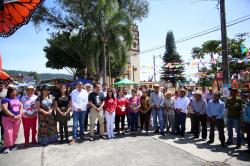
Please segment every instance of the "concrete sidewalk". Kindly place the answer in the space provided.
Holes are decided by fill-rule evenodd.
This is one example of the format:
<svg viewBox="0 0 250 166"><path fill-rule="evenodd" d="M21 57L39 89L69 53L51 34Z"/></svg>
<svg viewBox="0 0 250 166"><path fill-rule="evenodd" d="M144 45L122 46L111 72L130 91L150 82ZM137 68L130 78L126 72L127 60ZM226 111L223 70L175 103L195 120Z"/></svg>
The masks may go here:
<svg viewBox="0 0 250 166"><path fill-rule="evenodd" d="M215 143L211 145L206 144L206 142L199 140L193 140L191 136L187 135L185 138L181 138L171 135L162 136L154 135L151 131L150 136L140 135L128 135L118 136L119 138L111 140L98 140L93 142L85 141L73 145L63 144L53 144L43 147L39 145L24 149L22 145L24 141L22 126L21 126L17 143L21 149L6 155L0 153L0 166L11 166L15 165L20 166L55 166L62 165L66 166L77 165L91 165L96 166L100 165L109 166L116 165L129 166L134 165L136 166L141 165L145 166L150 165L155 166L172 165L176 166L191 165L233 165L250 165L250 155L242 152L247 148L244 144L241 150L236 150L233 146L222 148L218 139L218 134L216 130L215 135ZM189 131L190 122L187 118L187 131Z"/></svg>
<svg viewBox="0 0 250 166"><path fill-rule="evenodd" d="M205 143L209 140L203 141L201 139L195 139L194 141L193 136L189 135L191 134L186 134L185 138L177 137L173 135L159 136L156 135L151 137L168 144L179 149L189 153L193 155L211 163L215 163L219 164L220 163L232 165L250 165L250 154L244 153L247 149L247 145L245 141L243 141L243 144L241 149L235 149L236 145L233 145L225 147L224 148L220 146L220 142L218 136L218 132L216 129L215 134L215 139L213 144L209 144ZM191 119L187 118L186 125L186 131L190 131L190 120ZM227 131L225 127L225 137L227 141ZM236 133L234 133L234 137L236 137ZM209 135L209 128L208 130L208 137Z"/></svg>

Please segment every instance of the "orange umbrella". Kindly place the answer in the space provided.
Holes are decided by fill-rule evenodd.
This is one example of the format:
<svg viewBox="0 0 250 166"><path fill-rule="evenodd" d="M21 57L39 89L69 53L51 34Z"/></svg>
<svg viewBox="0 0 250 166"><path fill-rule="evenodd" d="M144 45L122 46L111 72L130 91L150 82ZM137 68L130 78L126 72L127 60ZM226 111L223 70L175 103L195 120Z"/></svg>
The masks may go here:
<svg viewBox="0 0 250 166"><path fill-rule="evenodd" d="M45 0L0 0L0 37L7 37L11 35L18 29L22 26L28 23L33 13Z"/></svg>
<svg viewBox="0 0 250 166"><path fill-rule="evenodd" d="M5 72L1 70L0 73L0 80L6 80L10 79L10 76Z"/></svg>

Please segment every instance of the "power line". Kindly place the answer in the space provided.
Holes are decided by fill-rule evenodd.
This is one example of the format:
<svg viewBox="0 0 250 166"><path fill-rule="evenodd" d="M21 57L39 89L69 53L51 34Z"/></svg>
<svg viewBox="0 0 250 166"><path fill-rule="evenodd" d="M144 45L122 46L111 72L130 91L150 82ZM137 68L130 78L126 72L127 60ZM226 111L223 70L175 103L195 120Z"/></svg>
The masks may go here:
<svg viewBox="0 0 250 166"><path fill-rule="evenodd" d="M176 43L180 43L186 41L202 36L215 32L221 29L220 26L216 26L216 27L211 28L200 32L186 37L184 37L180 39L176 40ZM246 21L250 19L250 15L245 15L247 16L244 16L240 18L233 20L227 23L227 27L229 27L245 21ZM157 46L141 52L140 54L142 54L154 51L165 47L165 43L164 45Z"/></svg>

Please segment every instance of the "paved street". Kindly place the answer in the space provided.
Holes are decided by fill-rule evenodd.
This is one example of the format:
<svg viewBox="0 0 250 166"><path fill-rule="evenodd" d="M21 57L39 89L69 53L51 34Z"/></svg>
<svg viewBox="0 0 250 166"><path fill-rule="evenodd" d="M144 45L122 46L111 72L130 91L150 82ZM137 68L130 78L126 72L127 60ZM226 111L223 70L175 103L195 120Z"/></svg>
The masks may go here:
<svg viewBox="0 0 250 166"><path fill-rule="evenodd" d="M232 146L225 148L221 148L218 141L211 145L208 145L200 140L193 140L188 134L185 139L179 138L169 135L163 137L161 136L151 134L151 136L134 136L128 135L128 136L111 140L99 140L92 142L87 141L78 143L74 145L70 146L66 144L61 145L59 144L50 145L45 147L37 146L24 149L22 147L23 138L22 131L20 131L18 142L21 148L18 151L12 152L6 155L0 153L0 166L15 166L13 165L21 166L56 166L60 165L67 166L89 165L93 166L97 165L108 166L116 165L127 166L136 166L140 165L147 166L155 166L172 165L176 166L191 165L193 166L198 165L243 165L250 165L250 155L238 152L246 150L246 145L241 150L237 150Z"/></svg>

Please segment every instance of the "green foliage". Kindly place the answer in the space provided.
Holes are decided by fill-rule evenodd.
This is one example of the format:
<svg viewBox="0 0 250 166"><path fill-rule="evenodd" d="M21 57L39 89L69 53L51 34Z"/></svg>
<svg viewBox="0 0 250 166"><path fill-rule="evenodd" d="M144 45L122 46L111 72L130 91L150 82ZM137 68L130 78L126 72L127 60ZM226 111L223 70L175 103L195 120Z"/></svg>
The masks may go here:
<svg viewBox="0 0 250 166"><path fill-rule="evenodd" d="M28 76L32 76L36 81L39 81L39 77L37 72L33 71L32 71L30 72L29 72Z"/></svg>
<svg viewBox="0 0 250 166"><path fill-rule="evenodd" d="M161 75L161 79L167 82L168 81L169 81L174 84L178 81L185 81L185 79L183 75L182 75L184 71L184 67L183 65L179 65L174 67L167 67L165 66L169 63L177 63L181 64L183 62L180 55L179 54L176 50L176 45L174 35L172 31L169 31L167 34L166 38L165 53L163 57L164 66L162 68L163 71Z"/></svg>
<svg viewBox="0 0 250 166"><path fill-rule="evenodd" d="M236 38L227 40L228 46L229 65L230 77L235 73L237 74L245 70L250 67L250 63L245 63L243 62L239 64L238 61L243 59L246 57L246 53L244 54L241 53L241 46L244 45L245 39L244 37L248 34L247 33L237 34ZM204 59L204 56L200 56L199 53L200 52L210 55L211 60L213 58L214 54L218 54L220 60L221 56L221 45L219 40L210 40L208 41L207 41L202 44L202 48L196 47L192 49L192 57L194 58L198 58L199 56ZM212 85L213 81L216 77L214 76L217 72L221 72L222 62L217 60L217 64L212 64L210 68L204 68L200 71L202 72L206 72L208 76L200 78L199 81L201 85Z"/></svg>
<svg viewBox="0 0 250 166"><path fill-rule="evenodd" d="M205 54L210 54L210 58L213 59L213 55L219 52L220 41L218 40L209 40L205 42L202 44L202 49Z"/></svg>
<svg viewBox="0 0 250 166"><path fill-rule="evenodd" d="M71 35L71 33L67 32L63 32L61 33L56 33L52 35L51 39L47 40L48 44L44 49L45 54L46 52L46 57L48 60L46 64L46 66L54 69L62 69L64 68L71 72L74 75L80 77L86 77L85 74L85 70L87 67L89 71L93 76L94 77L97 72L96 73L94 65L95 60L95 56L91 56L91 54L86 53L88 49L86 45L82 42L82 37L78 34Z"/></svg>
<svg viewBox="0 0 250 166"><path fill-rule="evenodd" d="M239 71L245 70L250 67L250 62L246 63L243 61L242 63L238 63L238 60L241 60L245 58L246 57L246 53L242 54L241 51L241 46L243 46L245 41L245 39L243 38L237 38L233 39L228 39L228 42L229 52L231 55L231 60L229 64L230 73L231 75L235 73L237 74L241 72Z"/></svg>
<svg viewBox="0 0 250 166"><path fill-rule="evenodd" d="M131 29L133 20L142 20L142 18L146 17L148 12L148 2L144 0L86 0L82 1L76 0L55 0L55 7L42 6L35 14L32 19L34 24L38 27L42 23L47 24L54 29L70 34L64 34L65 39L62 39L68 44L60 43L60 42L56 45L49 44L49 45L58 47L57 51L51 51L48 46L45 49L46 53L50 54L48 63L46 64L48 67L60 69L63 68L68 68L74 73L83 74L83 69L85 68L98 79L101 73L105 79L106 74L107 58L111 54L110 56L117 60L112 60L112 68L118 68L115 66L125 66L120 60L125 58L132 42L132 34ZM69 59L78 59L77 63L69 62ZM57 32L56 36L52 36L52 39L59 37ZM112 75L116 76L121 73L120 71ZM78 48L73 41L78 41ZM60 58L60 54L65 55L64 58ZM76 38L74 33L78 33ZM72 31L74 35L71 37ZM65 40L69 38L69 42Z"/></svg>
<svg viewBox="0 0 250 166"><path fill-rule="evenodd" d="M194 59L203 59L205 55L205 54L202 48L198 47L194 47L191 52L193 60Z"/></svg>
<svg viewBox="0 0 250 166"><path fill-rule="evenodd" d="M147 0L117 0L119 4L119 7L129 13L129 15L132 19L133 20L141 20L146 17L147 17L149 10L149 4Z"/></svg>

